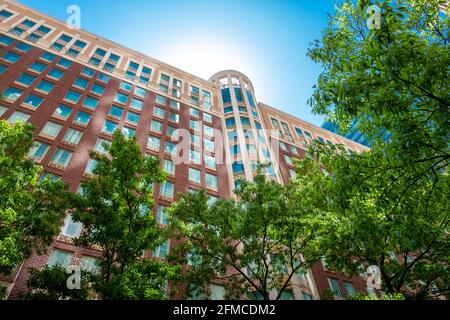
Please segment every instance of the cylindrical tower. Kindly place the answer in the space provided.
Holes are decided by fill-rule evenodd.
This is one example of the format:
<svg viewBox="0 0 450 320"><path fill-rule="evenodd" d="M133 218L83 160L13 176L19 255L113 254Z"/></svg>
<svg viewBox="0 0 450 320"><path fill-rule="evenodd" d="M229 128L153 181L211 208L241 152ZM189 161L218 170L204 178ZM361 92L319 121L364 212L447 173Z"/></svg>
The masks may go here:
<svg viewBox="0 0 450 320"><path fill-rule="evenodd" d="M246 180L252 180L259 163L272 163L266 172L269 176L280 181L280 176L277 169L272 164L277 163L273 157L266 133L255 98L253 85L247 76L235 70L226 70L214 74L209 80L218 86L220 93L219 103L224 116L223 128L226 128L225 144L229 151L227 157L227 162L231 165L232 179L236 187L237 178L244 176Z"/></svg>

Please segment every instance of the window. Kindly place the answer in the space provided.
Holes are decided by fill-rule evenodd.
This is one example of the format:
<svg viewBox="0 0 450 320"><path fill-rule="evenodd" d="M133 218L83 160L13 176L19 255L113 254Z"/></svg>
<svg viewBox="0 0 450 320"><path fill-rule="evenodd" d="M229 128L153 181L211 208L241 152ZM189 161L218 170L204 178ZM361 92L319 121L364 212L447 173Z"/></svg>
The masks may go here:
<svg viewBox="0 0 450 320"><path fill-rule="evenodd" d="M143 101L138 99L132 98L130 106L135 109L138 110L142 110L143 105Z"/></svg>
<svg viewBox="0 0 450 320"><path fill-rule="evenodd" d="M26 122L27 122L30 116L31 115L29 115L25 113L16 111L8 118L8 122L12 124L13 124L19 121Z"/></svg>
<svg viewBox="0 0 450 320"><path fill-rule="evenodd" d="M46 67L46 65L45 64L38 62L36 62L34 63L27 69L33 71L37 73L41 73Z"/></svg>
<svg viewBox="0 0 450 320"><path fill-rule="evenodd" d="M137 125L139 122L140 118L139 114L134 113L130 111L127 112L126 120L131 123Z"/></svg>
<svg viewBox="0 0 450 320"><path fill-rule="evenodd" d="M99 101L98 99L88 96L87 96L84 102L83 106L89 109L93 110L97 108Z"/></svg>
<svg viewBox="0 0 450 320"><path fill-rule="evenodd" d="M74 145L78 145L82 137L83 133L80 131L70 128L69 128L65 135L63 139L63 142Z"/></svg>
<svg viewBox="0 0 450 320"><path fill-rule="evenodd" d="M216 170L216 160L214 156L206 155L204 155L204 159L205 163L206 166L211 169Z"/></svg>
<svg viewBox="0 0 450 320"><path fill-rule="evenodd" d="M114 117L117 118L121 118L123 111L123 109L114 105L112 105L109 112L109 115Z"/></svg>
<svg viewBox="0 0 450 320"><path fill-rule="evenodd" d="M190 162L194 164L200 164L201 162L201 157L199 152L194 150L191 150L190 153Z"/></svg>
<svg viewBox="0 0 450 320"><path fill-rule="evenodd" d="M94 150L100 153L104 154L108 154L108 149L111 145L111 142L107 140L100 138L98 138L95 145Z"/></svg>
<svg viewBox="0 0 450 320"><path fill-rule="evenodd" d="M200 111L194 108L190 108L190 116L194 116L192 117L198 118L200 113L198 112Z"/></svg>
<svg viewBox="0 0 450 320"><path fill-rule="evenodd" d="M296 178L296 174L295 170L291 169L289 169L289 172L290 178Z"/></svg>
<svg viewBox="0 0 450 320"><path fill-rule="evenodd" d="M165 152L166 153L171 154L175 154L176 152L176 145L173 143L169 141L166 141Z"/></svg>
<svg viewBox="0 0 450 320"><path fill-rule="evenodd" d="M207 187L211 189L216 190L218 189L218 181L217 176L206 173L205 177L206 185Z"/></svg>
<svg viewBox="0 0 450 320"><path fill-rule="evenodd" d="M54 113L53 112L53 116L66 120L69 117L72 110L73 109L69 107L62 104L60 104L56 109Z"/></svg>
<svg viewBox="0 0 450 320"><path fill-rule="evenodd" d="M214 133L214 132L213 128L207 125L205 125L203 126L204 132L204 134L207 136L213 137Z"/></svg>
<svg viewBox="0 0 450 320"><path fill-rule="evenodd" d="M53 267L57 266L62 268L66 268L70 265L73 255L72 253L66 251L58 250L53 250L47 264L48 267Z"/></svg>
<svg viewBox="0 0 450 320"><path fill-rule="evenodd" d="M19 43L14 47L18 50L22 52L28 52L32 47L29 45L25 43L21 42Z"/></svg>
<svg viewBox="0 0 450 320"><path fill-rule="evenodd" d="M232 164L232 169L234 174L239 174L244 172L244 165L241 163L236 162Z"/></svg>
<svg viewBox="0 0 450 320"><path fill-rule="evenodd" d="M131 84L127 82L122 81L119 88L123 90L128 92L131 91L132 87L132 84Z"/></svg>
<svg viewBox="0 0 450 320"><path fill-rule="evenodd" d="M43 100L43 98L31 94L24 100L23 104L29 107L36 108L38 108L42 102Z"/></svg>
<svg viewBox="0 0 450 320"><path fill-rule="evenodd" d="M3 94L3 97L11 102L14 102L22 95L23 91L19 89L13 87L9 87Z"/></svg>
<svg viewBox="0 0 450 320"><path fill-rule="evenodd" d="M163 96L159 95L156 95L156 103L160 104L161 105L166 105L167 101L167 98Z"/></svg>
<svg viewBox="0 0 450 320"><path fill-rule="evenodd" d="M15 82L22 85L27 87L31 85L34 81L36 78L36 77L29 74L24 73L16 79Z"/></svg>
<svg viewBox="0 0 450 320"><path fill-rule="evenodd" d="M215 152L215 145L214 141L212 141L208 139L204 139L204 146L206 151L213 153Z"/></svg>
<svg viewBox="0 0 450 320"><path fill-rule="evenodd" d="M178 139L178 128L176 128L174 127L169 125L167 128L167 137L172 138L170 139L174 140Z"/></svg>
<svg viewBox="0 0 450 320"><path fill-rule="evenodd" d="M43 129L42 128L41 134L54 139L58 135L60 131L63 126L59 124L52 122L48 121L50 122L47 122Z"/></svg>
<svg viewBox="0 0 450 320"><path fill-rule="evenodd" d="M163 197L170 199L173 199L174 195L174 185L170 182L166 181L160 185L160 196Z"/></svg>
<svg viewBox="0 0 450 320"><path fill-rule="evenodd" d="M290 146L290 149L293 154L298 155L299 155L297 148L293 146Z"/></svg>
<svg viewBox="0 0 450 320"><path fill-rule="evenodd" d="M229 118L225 120L226 126L228 128L234 128L236 124L235 119L233 118Z"/></svg>
<svg viewBox="0 0 450 320"><path fill-rule="evenodd" d="M232 106L224 108L224 112L225 114L233 112L233 107Z"/></svg>
<svg viewBox="0 0 450 320"><path fill-rule="evenodd" d="M158 150L160 149L160 145L161 139L156 137L151 136L148 138L147 147L153 150Z"/></svg>
<svg viewBox="0 0 450 320"><path fill-rule="evenodd" d="M64 99L74 104L75 104L79 101L81 94L77 92L69 90L66 95Z"/></svg>
<svg viewBox="0 0 450 320"><path fill-rule="evenodd" d="M200 122L195 120L190 119L190 129L193 129L195 131L200 131Z"/></svg>
<svg viewBox="0 0 450 320"><path fill-rule="evenodd" d="M7 19L13 15L13 13L8 11L4 9L0 11L0 21L3 21Z"/></svg>
<svg viewBox="0 0 450 320"><path fill-rule="evenodd" d="M0 65L0 74L3 74L7 69L7 67L1 64Z"/></svg>
<svg viewBox="0 0 450 320"><path fill-rule="evenodd" d="M171 160L165 159L163 161L163 170L167 173L171 175L175 175L175 167L174 163Z"/></svg>
<svg viewBox="0 0 450 320"><path fill-rule="evenodd" d="M58 148L51 159L51 163L62 167L65 168L66 168L70 161L72 156L72 152L69 151L64 149Z"/></svg>
<svg viewBox="0 0 450 320"><path fill-rule="evenodd" d="M231 155L238 155L240 152L240 145L234 145L230 147L230 151Z"/></svg>
<svg viewBox="0 0 450 320"><path fill-rule="evenodd" d="M88 80L87 80L83 78L79 77L74 81L73 86L77 87L81 89L86 89L88 85Z"/></svg>
<svg viewBox="0 0 450 320"><path fill-rule="evenodd" d="M345 290L346 291L348 296L352 296L356 294L356 292L352 283L346 282L344 282L344 286Z"/></svg>
<svg viewBox="0 0 450 320"><path fill-rule="evenodd" d="M143 89L139 87L136 87L134 93L135 95L139 97L144 98L146 93L146 90Z"/></svg>
<svg viewBox="0 0 450 320"><path fill-rule="evenodd" d="M154 108L153 115L160 118L164 118L165 114L165 110L161 108L155 106Z"/></svg>
<svg viewBox="0 0 450 320"><path fill-rule="evenodd" d="M212 123L213 119L213 116L211 114L207 113L204 112L203 115L203 120L206 122Z"/></svg>
<svg viewBox="0 0 450 320"><path fill-rule="evenodd" d="M110 79L110 76L107 75L102 73L99 73L98 78L97 77L98 81L100 81L104 83L108 83Z"/></svg>
<svg viewBox="0 0 450 320"><path fill-rule="evenodd" d="M101 268L100 260L96 258L88 256L83 256L81 259L81 268L82 270L93 274L97 274L100 270Z"/></svg>
<svg viewBox="0 0 450 320"><path fill-rule="evenodd" d="M56 57L57 56L49 52L44 52L40 57L40 59L50 62L52 62Z"/></svg>
<svg viewBox="0 0 450 320"><path fill-rule="evenodd" d="M256 145L252 144L246 144L247 152L250 154L256 155L257 153Z"/></svg>
<svg viewBox="0 0 450 320"><path fill-rule="evenodd" d="M166 240L166 241L152 252L152 256L155 257L162 259L165 259L169 251L169 240Z"/></svg>
<svg viewBox="0 0 450 320"><path fill-rule="evenodd" d="M105 91L105 87L98 84L94 84L91 90L91 92L97 95L103 95L104 91Z"/></svg>
<svg viewBox="0 0 450 320"><path fill-rule="evenodd" d="M136 133L135 129L129 128L127 127L123 127L122 130L121 129L123 135L129 138L135 136L135 131Z"/></svg>
<svg viewBox="0 0 450 320"><path fill-rule="evenodd" d="M81 73L81 74L91 78L92 77L94 76L95 72L96 71L92 69L87 67L84 67Z"/></svg>
<svg viewBox="0 0 450 320"><path fill-rule="evenodd" d="M64 58L61 58L57 64L57 65L67 69L68 68L70 67L72 63L71 61Z"/></svg>
<svg viewBox="0 0 450 320"><path fill-rule="evenodd" d="M49 77L56 80L60 80L64 74L64 72L56 68L54 68L46 75Z"/></svg>
<svg viewBox="0 0 450 320"><path fill-rule="evenodd" d="M280 298L280 300L294 300L294 297L292 289L286 289L281 293Z"/></svg>
<svg viewBox="0 0 450 320"><path fill-rule="evenodd" d="M170 108L174 109L175 110L180 110L180 103L174 100L170 100Z"/></svg>
<svg viewBox="0 0 450 320"><path fill-rule="evenodd" d="M1 35L0 38L0 43L6 46L10 45L14 40L11 38L4 35ZM0 19L1 21L1 16Z"/></svg>
<svg viewBox="0 0 450 320"><path fill-rule="evenodd" d="M54 86L54 84L48 81L44 80L42 80L36 87L38 90L48 94L53 88Z"/></svg>
<svg viewBox="0 0 450 320"><path fill-rule="evenodd" d="M3 59L10 63L14 63L18 61L19 60L21 56L18 54L12 52L8 52L4 54L2 58Z"/></svg>
<svg viewBox="0 0 450 320"><path fill-rule="evenodd" d="M201 184L201 174L200 170L198 170L193 168L189 168L189 181L196 184Z"/></svg>
<svg viewBox="0 0 450 320"><path fill-rule="evenodd" d="M47 144L39 142L35 142L32 148L30 149L29 156L30 157L36 160L42 160L45 156L50 146Z"/></svg>
<svg viewBox="0 0 450 320"><path fill-rule="evenodd" d="M73 122L80 125L85 126L89 123L91 116L90 114L80 111L76 114L76 115Z"/></svg>
<svg viewBox="0 0 450 320"><path fill-rule="evenodd" d="M284 155L285 162L289 165L293 165L292 158L289 156L288 155Z"/></svg>
<svg viewBox="0 0 450 320"><path fill-rule="evenodd" d="M159 205L158 204L157 209L156 223L163 225L167 225L168 223L168 215L166 211L164 206Z"/></svg>
<svg viewBox="0 0 450 320"><path fill-rule="evenodd" d="M158 121L152 120L150 129L153 131L161 134L163 129L163 125L162 123Z"/></svg>
<svg viewBox="0 0 450 320"><path fill-rule="evenodd" d="M169 120L176 123L179 123L179 115L173 112L170 112L169 115Z"/></svg>
<svg viewBox="0 0 450 320"><path fill-rule="evenodd" d="M190 143L194 145L195 146L200 147L200 137L197 135L195 135L191 133L190 136Z"/></svg>
<svg viewBox="0 0 450 320"><path fill-rule="evenodd" d="M213 284L211 284L210 287L211 294L210 299L213 300L225 300L225 296L226 292L224 286L217 285Z"/></svg>
<svg viewBox="0 0 450 320"><path fill-rule="evenodd" d="M159 84L159 87L162 92L168 93L168 86L163 84Z"/></svg>
<svg viewBox="0 0 450 320"><path fill-rule="evenodd" d="M89 159L89 160L86 167L85 172L85 173L90 175L94 174L94 171L96 167L98 162L97 161L93 159Z"/></svg>
<svg viewBox="0 0 450 320"><path fill-rule="evenodd" d="M249 118L243 117L240 118L240 119L243 126L250 126L250 122Z"/></svg>
<svg viewBox="0 0 450 320"><path fill-rule="evenodd" d="M306 131L304 133L306 137L306 138L311 139L312 139L312 137L311 133L310 133Z"/></svg>
<svg viewBox="0 0 450 320"><path fill-rule="evenodd" d="M72 238L80 236L82 228L82 224L79 222L75 222L72 220L72 216L70 214L65 217L63 226L61 229L61 234L68 237Z"/></svg>
<svg viewBox="0 0 450 320"><path fill-rule="evenodd" d="M127 100L128 100L128 96L124 94L120 93L116 93L116 95L114 101L122 104L126 104Z"/></svg>
<svg viewBox="0 0 450 320"><path fill-rule="evenodd" d="M330 288L334 294L335 297L342 297L342 294L340 290L339 285L337 280L332 278L328 278L327 277Z"/></svg>
<svg viewBox="0 0 450 320"><path fill-rule="evenodd" d="M246 113L248 113L248 111L246 107L242 106L238 106L238 108L239 112Z"/></svg>
<svg viewBox="0 0 450 320"><path fill-rule="evenodd" d="M296 127L294 127L296 133L298 137L301 137L299 138L303 137L303 133L301 129Z"/></svg>

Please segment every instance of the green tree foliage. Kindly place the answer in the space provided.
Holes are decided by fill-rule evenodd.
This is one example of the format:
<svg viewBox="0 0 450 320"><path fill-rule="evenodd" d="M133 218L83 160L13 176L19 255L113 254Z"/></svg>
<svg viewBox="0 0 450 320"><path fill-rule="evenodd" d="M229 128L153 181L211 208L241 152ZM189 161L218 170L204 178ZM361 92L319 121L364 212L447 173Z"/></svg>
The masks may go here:
<svg viewBox="0 0 450 320"><path fill-rule="evenodd" d="M327 192L329 211L335 215L336 225L328 240L327 259L336 269L354 273L358 272L361 265L377 264L381 269L384 291L393 294L402 293L408 298L426 298L449 294L449 198L449 177L448 173L450 125L450 85L448 67L450 63L448 14L439 11L440 0L381 1L376 3L381 10L381 24L379 29L368 29L366 11L371 1L343 1L320 40L309 50L309 56L324 67L310 102L315 112L326 115L345 129L352 120L359 119L358 129L375 140L374 148L361 155L347 156L342 150L329 150L319 147L316 154L321 164L331 173ZM390 138L385 142L384 133Z"/></svg>
<svg viewBox="0 0 450 320"><path fill-rule="evenodd" d="M188 278L189 286L188 295L213 280L225 280L228 298L241 298L251 291L268 300L272 290L277 290L276 299L280 299L284 291L291 283L292 277L320 258L318 251L318 240L323 227L321 211L310 212L291 187L284 186L267 179L260 169L252 182L242 181L240 189L235 193L240 201L228 200L220 200L208 205L208 198L204 191L184 195L170 210L171 226L179 237L186 240L174 254L189 264Z"/></svg>
<svg viewBox="0 0 450 320"><path fill-rule="evenodd" d="M68 194L67 187L63 182L46 179L43 183L39 184L38 179L41 168L34 163L28 156L29 151L33 144L34 129L31 125L20 122L13 125L4 120L0 120L0 251L0 273L9 274L26 258L34 252L43 253L48 245L53 241L53 237L59 233L68 202Z"/></svg>
<svg viewBox="0 0 450 320"><path fill-rule="evenodd" d="M165 262L147 261L142 259L145 250L150 250L155 248L163 242L167 237L166 231L156 225L153 215L153 184L163 182L165 178L164 174L159 167L159 159L148 156L142 156L139 146L134 138L127 139L118 131L114 133L111 146L106 146L108 154L92 152L91 156L97 163L92 177L82 183L82 195L75 195L73 210L73 219L82 223L86 231L74 241L81 246L96 246L102 250L101 272L97 276L93 276L93 289L99 293L105 299L160 299L165 297L165 291L166 281L175 276L177 268L168 266Z"/></svg>

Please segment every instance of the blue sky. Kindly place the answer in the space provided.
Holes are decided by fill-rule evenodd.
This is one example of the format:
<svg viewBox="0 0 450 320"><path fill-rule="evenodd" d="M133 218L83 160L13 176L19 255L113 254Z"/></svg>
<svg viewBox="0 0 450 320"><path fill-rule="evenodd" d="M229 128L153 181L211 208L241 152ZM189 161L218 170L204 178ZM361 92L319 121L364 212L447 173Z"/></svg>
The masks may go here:
<svg viewBox="0 0 450 320"><path fill-rule="evenodd" d="M313 63L306 55L310 42L321 37L321 30L326 27L328 15L333 13L335 0L299 0L295 1L279 0L229 0L225 1L213 0L131 0L124 1L96 0L19 0L21 3L62 20L67 20L66 8L74 3L81 8L81 20L82 28L148 55L206 79L216 72L226 69L235 69L247 75L254 85L256 98L260 101L318 125L323 122L323 117L312 114L307 102L321 70L320 66Z"/></svg>

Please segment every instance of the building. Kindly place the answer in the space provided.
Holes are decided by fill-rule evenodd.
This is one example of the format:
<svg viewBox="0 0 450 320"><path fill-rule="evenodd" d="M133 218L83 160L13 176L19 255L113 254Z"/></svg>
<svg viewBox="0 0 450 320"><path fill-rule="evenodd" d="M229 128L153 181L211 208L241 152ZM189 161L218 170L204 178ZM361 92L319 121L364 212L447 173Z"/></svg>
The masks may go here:
<svg viewBox="0 0 450 320"><path fill-rule="evenodd" d="M32 123L39 132L30 156L43 167L41 178L49 177L66 181L73 192L79 191L79 183L91 174L95 164L89 157L89 150L102 151L102 142L110 141L112 132L118 129L128 136L135 136L142 147L142 152L160 157L162 167L168 174L168 181L155 188L155 217L161 225L166 221L162 208L177 199L177 193L204 188L212 199L232 197L237 178L243 176L251 181L258 163L272 163L266 173L281 183L287 182L293 173L291 159L303 157L309 144L316 140L342 144L354 152L364 152L366 147L301 120L257 101L252 83L249 78L237 71L230 70L219 72L206 80L83 30L73 30L60 21L10 0L1 0L0 5L0 93L4 98L0 107L0 118L13 123L20 120ZM29 268L37 268L47 265L67 266L73 264L95 266L99 252L91 248L77 248L70 239L80 234L82 226L74 223L68 215L60 233L45 255L32 257L19 266L13 275L0 277L0 283L8 287L9 298L14 299L26 289ZM336 283L346 290L342 276L322 272L319 266L309 271L302 281L305 291L292 292L292 299L321 299L323 290L330 288L336 292ZM177 146L176 130L189 133L190 141L189 163L176 164L172 161ZM153 252L148 252L145 256L165 258L171 246L169 241ZM220 297L221 288L214 286L211 293ZM274 147L273 141L280 141L280 150ZM350 284L354 279L344 279Z"/></svg>

